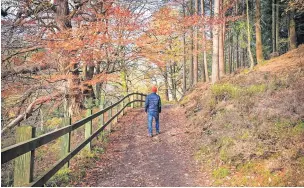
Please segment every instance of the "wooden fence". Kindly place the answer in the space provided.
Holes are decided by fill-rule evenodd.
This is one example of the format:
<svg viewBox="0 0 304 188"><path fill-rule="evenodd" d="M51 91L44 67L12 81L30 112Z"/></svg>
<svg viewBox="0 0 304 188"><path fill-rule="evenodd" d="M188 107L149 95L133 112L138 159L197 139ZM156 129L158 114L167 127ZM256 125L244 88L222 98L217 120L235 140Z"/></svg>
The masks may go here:
<svg viewBox="0 0 304 188"><path fill-rule="evenodd" d="M69 125L34 138L33 137L35 134L35 129L31 129L25 128L21 130L23 133L28 132L27 137L18 138L17 142L19 141L20 143L7 147L1 150L1 165L11 160L15 159L15 173L14 181L14 186L42 186L59 170L65 165L69 163L70 159L72 158L80 151L86 146L91 143L92 139L99 135L113 120L117 122L118 114L124 113L124 109L131 104L131 107L134 108L134 103L139 102L143 107L144 97L147 95L140 93L131 93L126 96L122 99L110 106L104 109L81 120ZM34 166L34 159L35 149L52 141L61 137L67 142L61 147L67 148L67 152L60 160L55 163L55 165L48 170L41 176L34 180L33 178ZM71 132L76 129L86 124L86 135L85 140L74 149L70 152L71 138ZM96 118L102 116L102 118L107 111L108 113L108 121L102 124L102 126L92 133L92 120ZM116 106L116 114L112 116L112 109ZM17 164L21 168L16 168ZM121 110L118 109L121 104Z"/></svg>

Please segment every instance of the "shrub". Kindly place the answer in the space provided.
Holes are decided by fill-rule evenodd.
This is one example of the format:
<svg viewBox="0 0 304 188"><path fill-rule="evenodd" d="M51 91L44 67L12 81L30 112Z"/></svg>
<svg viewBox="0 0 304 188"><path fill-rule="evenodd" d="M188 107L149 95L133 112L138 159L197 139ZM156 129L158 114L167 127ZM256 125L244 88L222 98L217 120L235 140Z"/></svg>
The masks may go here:
<svg viewBox="0 0 304 188"><path fill-rule="evenodd" d="M240 88L231 84L227 84L227 83L225 84L216 84L211 87L211 89L212 93L216 100L220 101L223 100L227 100L238 97L240 93Z"/></svg>
<svg viewBox="0 0 304 188"><path fill-rule="evenodd" d="M213 169L212 176L217 179L222 179L229 175L230 173L228 169L224 167L220 167L218 168L214 170Z"/></svg>
<svg viewBox="0 0 304 188"><path fill-rule="evenodd" d="M57 186L55 187L62 185L60 184L65 184L69 182L69 175L71 171L69 168L64 167L58 171L46 184L46 186L54 186L52 187Z"/></svg>
<svg viewBox="0 0 304 188"><path fill-rule="evenodd" d="M258 85L253 85L247 88L245 92L247 92L245 93L251 96L256 94L261 93L266 91L266 85L264 84L256 84Z"/></svg>

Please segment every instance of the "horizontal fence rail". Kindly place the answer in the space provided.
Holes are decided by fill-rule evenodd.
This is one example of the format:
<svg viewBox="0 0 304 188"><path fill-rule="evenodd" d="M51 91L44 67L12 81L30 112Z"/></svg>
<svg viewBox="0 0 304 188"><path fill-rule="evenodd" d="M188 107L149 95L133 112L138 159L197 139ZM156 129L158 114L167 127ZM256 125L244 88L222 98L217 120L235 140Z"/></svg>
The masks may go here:
<svg viewBox="0 0 304 188"><path fill-rule="evenodd" d="M142 96L141 99L137 99L130 101L126 104L123 103L124 106L114 115L106 122L105 122L103 126L98 129L87 138L73 150L69 152L66 156L57 161L55 165L49 169L41 176L26 186L42 186L59 170L72 158L82 149L96 137L116 118L117 118L120 113L122 113L125 108L131 104L137 102L146 102L142 99L147 95L140 93L131 93L112 105L104 109L103 109L92 115L76 122L72 124L50 132L35 138L30 139L30 140L13 145L6 148L2 149L1 154L1 165L11 160L15 159L15 158L28 152L33 152L37 148L50 142L84 125L88 122L91 121L97 117L118 105L122 102L127 98L131 96Z"/></svg>

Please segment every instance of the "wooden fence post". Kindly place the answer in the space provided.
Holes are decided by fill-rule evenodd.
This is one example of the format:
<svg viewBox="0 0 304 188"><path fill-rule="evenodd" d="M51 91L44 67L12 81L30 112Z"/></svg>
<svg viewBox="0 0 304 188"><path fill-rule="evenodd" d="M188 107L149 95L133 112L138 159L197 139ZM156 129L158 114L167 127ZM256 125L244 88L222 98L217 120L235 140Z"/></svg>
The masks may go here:
<svg viewBox="0 0 304 188"><path fill-rule="evenodd" d="M116 110L115 114L117 114L119 110L119 105L121 104L117 104L115 108ZM118 121L118 116L120 115L117 115L115 119L115 122L117 125Z"/></svg>
<svg viewBox="0 0 304 188"><path fill-rule="evenodd" d="M131 101L135 100L134 99L134 94L132 94L131 97ZM134 102L131 103L131 108L134 108Z"/></svg>
<svg viewBox="0 0 304 188"><path fill-rule="evenodd" d="M33 181L34 163L34 150L31 151L20 156L15 159L14 174L14 186L16 187L20 187L25 185ZM16 142L18 143L29 140L30 139L35 137L36 128L31 126L21 126L16 128Z"/></svg>
<svg viewBox="0 0 304 188"><path fill-rule="evenodd" d="M108 117L107 121L109 121L112 117L112 109L113 108L109 109L108 113ZM111 126L112 122L110 122L107 127L107 129L110 133L111 131ZM110 103L110 107L112 105L111 101Z"/></svg>
<svg viewBox="0 0 304 188"><path fill-rule="evenodd" d="M105 95L101 96L100 105L99 104L100 110L104 109L105 96L103 96ZM100 115L100 127L102 127L103 126L105 121L104 120L104 113Z"/></svg>
<svg viewBox="0 0 304 188"><path fill-rule="evenodd" d="M85 124L85 139L90 137L92 133L92 120L91 120ZM90 117L88 116L92 115L92 109L90 106L87 110L86 115L86 117ZM85 148L90 152L91 150L91 142L89 142L86 146Z"/></svg>
<svg viewBox="0 0 304 188"><path fill-rule="evenodd" d="M122 110L123 108L122 113L122 117L124 114L124 107L125 103L123 99L122 104Z"/></svg>
<svg viewBox="0 0 304 188"><path fill-rule="evenodd" d="M60 138L61 140L61 145L60 158L62 158L66 156L70 151L71 139L71 132L68 133L64 135ZM65 126L70 125L72 124L72 120L71 117L64 117L63 125ZM64 168L68 168L69 166L69 162L63 167Z"/></svg>
<svg viewBox="0 0 304 188"><path fill-rule="evenodd" d="M143 97L141 94L141 97L140 97L143 102ZM142 101L141 103L141 107L143 107L143 103Z"/></svg>

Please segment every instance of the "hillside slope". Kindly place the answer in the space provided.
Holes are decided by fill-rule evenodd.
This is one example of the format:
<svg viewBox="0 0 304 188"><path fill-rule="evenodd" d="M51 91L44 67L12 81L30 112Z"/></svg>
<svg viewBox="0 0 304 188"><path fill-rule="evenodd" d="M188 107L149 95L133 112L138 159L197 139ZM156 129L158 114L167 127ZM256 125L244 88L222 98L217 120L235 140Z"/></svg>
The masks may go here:
<svg viewBox="0 0 304 188"><path fill-rule="evenodd" d="M180 103L187 111L188 126L195 130L191 133L196 139L197 151L195 157L204 170L210 169L209 173L213 178L213 186L304 186L304 45L298 48L272 60L266 61L264 65L257 66L254 71L242 70L237 74L225 77L215 85L200 83Z"/></svg>

